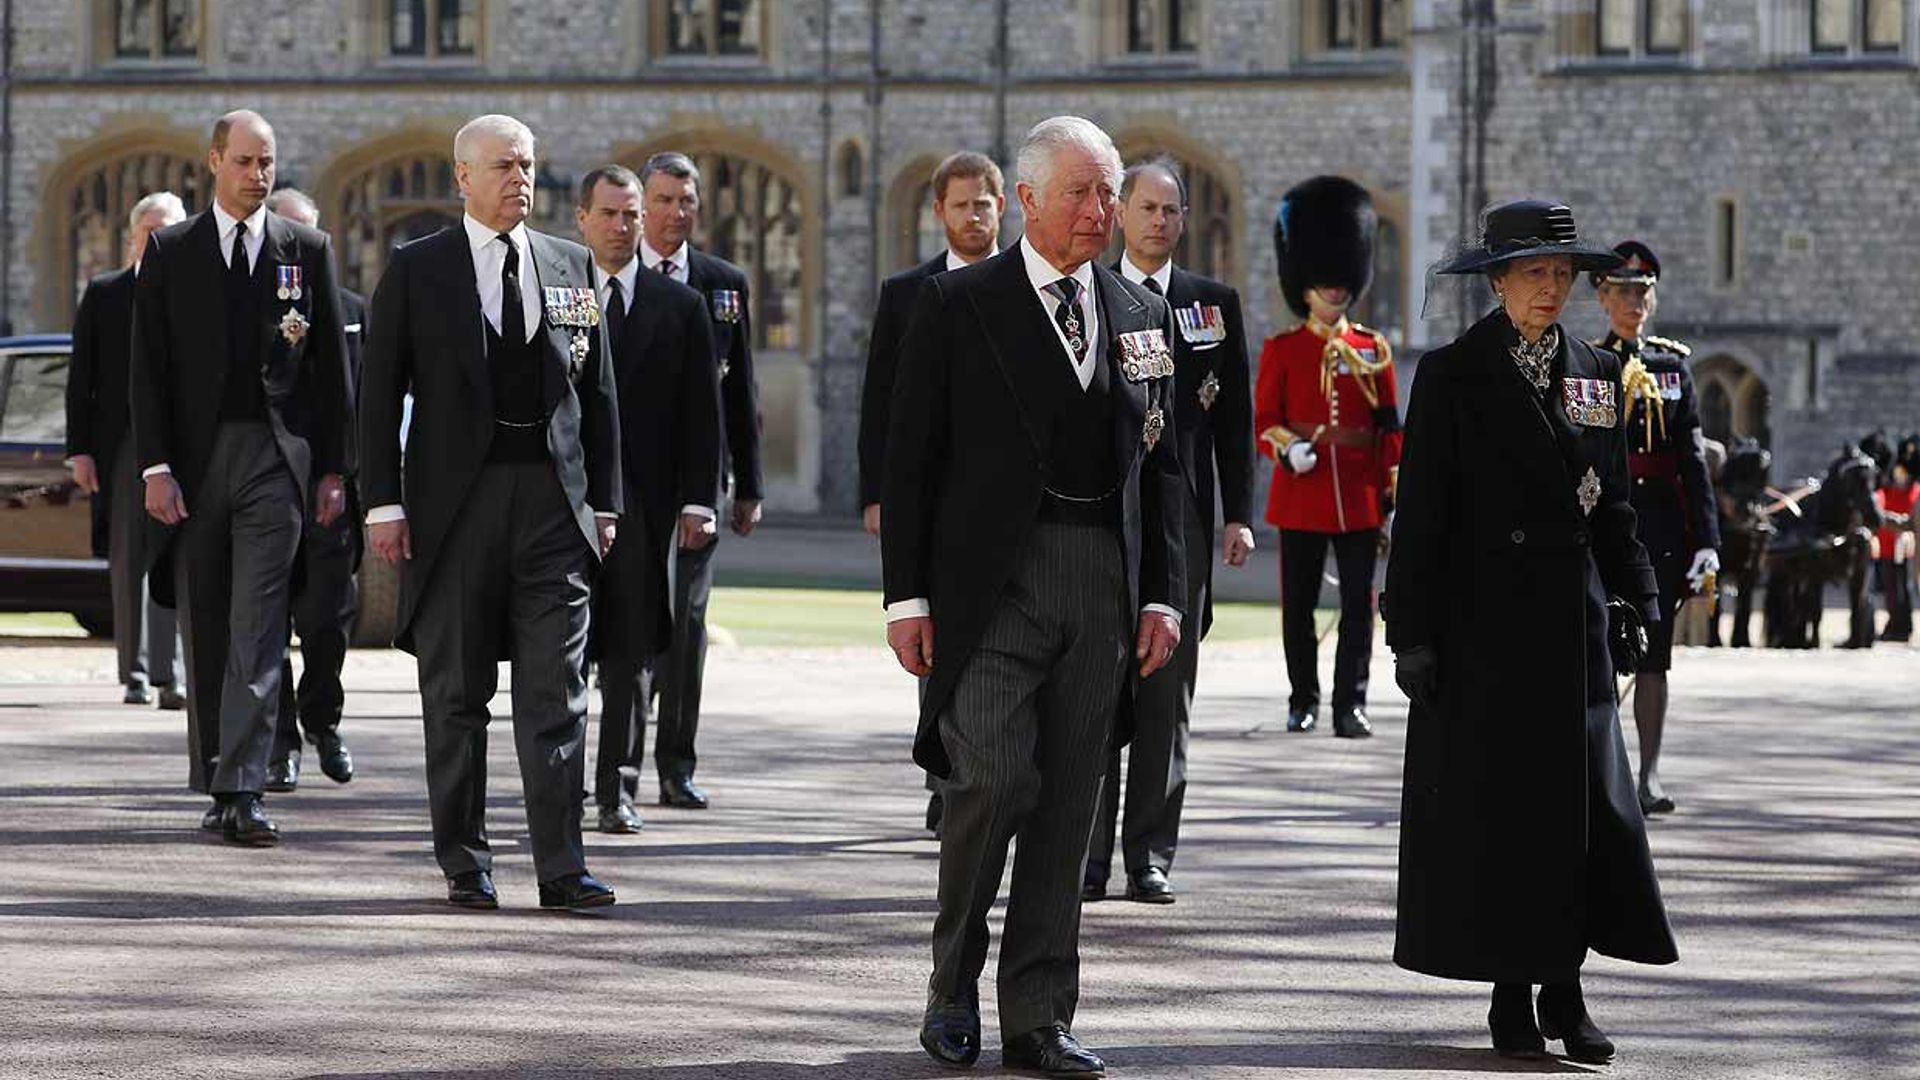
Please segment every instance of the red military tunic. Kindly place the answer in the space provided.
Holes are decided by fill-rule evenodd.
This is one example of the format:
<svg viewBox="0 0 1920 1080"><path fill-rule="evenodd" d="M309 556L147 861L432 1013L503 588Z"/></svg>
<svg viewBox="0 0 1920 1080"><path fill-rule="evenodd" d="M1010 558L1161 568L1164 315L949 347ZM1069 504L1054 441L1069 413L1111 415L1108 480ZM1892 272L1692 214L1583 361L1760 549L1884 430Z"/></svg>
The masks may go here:
<svg viewBox="0 0 1920 1080"><path fill-rule="evenodd" d="M1383 520L1383 497L1394 490L1402 440L1391 351L1383 335L1345 320L1332 329L1311 319L1298 328L1265 341L1254 396L1255 426L1262 454L1276 461L1265 520L1281 529L1341 534L1379 528ZM1287 448L1303 438L1313 444L1319 460L1306 474L1294 474L1282 459Z"/></svg>

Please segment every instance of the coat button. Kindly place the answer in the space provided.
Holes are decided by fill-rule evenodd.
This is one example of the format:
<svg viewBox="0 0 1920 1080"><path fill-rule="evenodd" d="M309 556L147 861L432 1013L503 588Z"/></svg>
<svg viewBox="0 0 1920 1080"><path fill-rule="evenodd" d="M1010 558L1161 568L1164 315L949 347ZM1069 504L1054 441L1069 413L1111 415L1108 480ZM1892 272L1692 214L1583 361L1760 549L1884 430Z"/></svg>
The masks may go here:
<svg viewBox="0 0 1920 1080"><path fill-rule="evenodd" d="M1511 533L1510 540L1516 545L1524 544L1526 537L1525 532L1521 530L1515 530Z"/></svg>
<svg viewBox="0 0 1920 1080"><path fill-rule="evenodd" d="M1574 539L1577 546L1586 547L1589 541L1588 533L1583 530L1576 530L1574 534Z"/></svg>

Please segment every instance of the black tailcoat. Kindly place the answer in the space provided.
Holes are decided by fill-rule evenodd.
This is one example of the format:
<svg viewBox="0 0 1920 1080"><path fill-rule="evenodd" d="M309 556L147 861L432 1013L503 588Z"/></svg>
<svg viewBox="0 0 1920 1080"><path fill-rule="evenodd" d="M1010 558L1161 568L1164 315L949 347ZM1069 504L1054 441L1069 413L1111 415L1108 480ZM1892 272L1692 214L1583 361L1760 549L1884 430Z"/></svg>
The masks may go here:
<svg viewBox="0 0 1920 1080"><path fill-rule="evenodd" d="M936 776L951 769L935 723L969 661L1035 526L1047 482L1055 394L1051 390L1068 358L1028 277L1018 244L997 256L923 282L900 354L887 443L882 544L886 602L927 598L934 623L934 667L922 699L914 761ZM1119 334L1159 328L1171 340L1173 325L1164 301L1096 264L1093 269L1100 314L1100 352L1113 386L1115 461L1123 468L1121 529L1132 611L1150 603L1185 609L1184 510L1187 497L1170 429L1148 448L1142 434L1149 409L1160 409L1168 429L1173 427L1170 380L1126 381L1120 369Z"/></svg>
<svg viewBox="0 0 1920 1080"><path fill-rule="evenodd" d="M130 425L128 387L134 296L134 270L129 267L91 278L76 309L66 399L66 456L89 455L96 461L101 491L90 500L93 553L100 557L107 557L112 485L123 479L114 475L117 455Z"/></svg>
<svg viewBox="0 0 1920 1080"><path fill-rule="evenodd" d="M667 646L672 624L665 568L676 548L680 508L690 505L712 506L720 484L721 430L719 381L706 299L662 274L643 270L636 274L629 312L613 355L622 431L622 472L626 486L626 513L597 592L590 647L593 656L619 655L634 663L646 662ZM596 271L596 289L606 277Z"/></svg>
<svg viewBox="0 0 1920 1080"><path fill-rule="evenodd" d="M1517 336L1498 311L1422 360L1411 400L1385 600L1388 642L1396 652L1427 645L1439 653L1439 711L1416 705L1410 713L1403 794L1396 963L1427 974L1484 981L1542 983L1572 978L1589 948L1619 958L1659 964L1676 958L1618 725L1613 674L1605 643L1607 594L1624 598L1655 620L1657 591L1629 501L1624 430L1594 414L1587 425L1570 420L1565 389L1610 387L1618 413L1619 359L1565 334L1545 405L1507 353Z"/></svg>
<svg viewBox="0 0 1920 1080"><path fill-rule="evenodd" d="M753 369L751 304L746 273L728 261L688 246L688 285L707 299L713 319L712 332L715 357L721 369L721 394L724 423L724 450L730 471L734 498L756 500L764 498L757 388ZM738 309L729 314L715 298L716 289L738 293Z"/></svg>
<svg viewBox="0 0 1920 1080"><path fill-rule="evenodd" d="M496 425L492 384L474 264L465 228L455 225L395 250L373 297L360 397L360 482L363 507L402 504L410 529L412 557L403 572L396 644L412 651L412 619L435 566L435 559L475 478L484 466ZM548 412L547 447L570 509L591 552L600 557L594 513L623 511L619 420L603 325L588 333L588 354L574 378L569 377L570 330L553 324L544 311L533 343L541 349L543 406ZM588 250L576 243L528 230L531 269L541 287L591 288ZM404 395L415 396L403 471L398 439Z"/></svg>
<svg viewBox="0 0 1920 1080"><path fill-rule="evenodd" d="M927 261L887 278L882 284L870 334L861 405L858 438L859 468L859 497L861 509L880 502L882 497L889 410L897 369L899 352L920 286L924 280L947 269L948 253L944 250Z"/></svg>

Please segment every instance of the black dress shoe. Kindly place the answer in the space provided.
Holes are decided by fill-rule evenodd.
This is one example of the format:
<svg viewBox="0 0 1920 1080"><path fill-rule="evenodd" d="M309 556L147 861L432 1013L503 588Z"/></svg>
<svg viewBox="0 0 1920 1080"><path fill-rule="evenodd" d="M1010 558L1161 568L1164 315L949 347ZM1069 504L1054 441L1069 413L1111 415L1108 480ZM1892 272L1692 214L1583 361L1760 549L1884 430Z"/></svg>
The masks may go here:
<svg viewBox="0 0 1920 1080"><path fill-rule="evenodd" d="M319 755L322 772L330 779L339 784L349 783L354 777L354 768L351 756L337 732L328 731L319 735L315 741L316 750Z"/></svg>
<svg viewBox="0 0 1920 1080"><path fill-rule="evenodd" d="M925 817L925 828L937 838L940 836L944 807L942 795L938 791L930 794Z"/></svg>
<svg viewBox="0 0 1920 1080"><path fill-rule="evenodd" d="M1370 723L1363 709L1358 706L1336 712L1334 719L1334 735L1341 738L1359 739L1371 737L1373 733Z"/></svg>
<svg viewBox="0 0 1920 1080"><path fill-rule="evenodd" d="M1495 984L1488 1020L1494 1050L1499 1056L1513 1058L1539 1058L1545 1056L1545 1043L1535 1024L1531 998L1531 986L1526 984Z"/></svg>
<svg viewBox="0 0 1920 1080"><path fill-rule="evenodd" d="M1107 883L1103 880L1096 880L1088 879L1083 881L1081 896L1082 902L1095 902L1104 901L1108 894Z"/></svg>
<svg viewBox="0 0 1920 1080"><path fill-rule="evenodd" d="M686 778L661 781L659 801L659 805L683 809L706 809L708 805L708 798L704 791L693 784L691 780Z"/></svg>
<svg viewBox="0 0 1920 1080"><path fill-rule="evenodd" d="M458 907L479 910L493 910L499 907L497 893L489 873L484 871L470 871L449 876L447 882L449 903Z"/></svg>
<svg viewBox="0 0 1920 1080"><path fill-rule="evenodd" d="M159 691L158 706L160 710L169 711L180 711L185 709L187 704L187 698L184 692L172 686L162 686Z"/></svg>
<svg viewBox="0 0 1920 1080"><path fill-rule="evenodd" d="M579 911L612 905L615 901L614 890L586 873L578 873L539 883L539 905L545 909L560 909Z"/></svg>
<svg viewBox="0 0 1920 1080"><path fill-rule="evenodd" d="M1010 1069L1037 1072L1050 1077L1105 1077L1103 1059L1079 1045L1073 1036L1057 1025L1050 1025L1020 1035L1003 1043L1003 1064Z"/></svg>
<svg viewBox="0 0 1920 1080"><path fill-rule="evenodd" d="M1315 730L1317 723L1317 718L1315 712L1309 709L1291 709L1288 714L1287 731L1291 733L1309 732Z"/></svg>
<svg viewBox="0 0 1920 1080"><path fill-rule="evenodd" d="M252 793L242 793L232 796L228 801L223 819L223 829L226 840L239 845L257 847L272 846L280 841L279 829L266 813L260 796Z"/></svg>
<svg viewBox="0 0 1920 1080"><path fill-rule="evenodd" d="M300 751L294 750L289 752L288 756L271 762L267 771L264 787L268 793L283 793L295 791L298 784L300 760Z"/></svg>
<svg viewBox="0 0 1920 1080"><path fill-rule="evenodd" d="M639 833L643 827L643 821L635 808L629 804L622 803L612 807L601 807L598 813L598 831L605 834L625 835Z"/></svg>
<svg viewBox="0 0 1920 1080"><path fill-rule="evenodd" d="M1129 901L1154 904L1170 904L1175 902L1175 896L1164 871L1157 867L1150 866L1130 875L1126 896Z"/></svg>
<svg viewBox="0 0 1920 1080"><path fill-rule="evenodd" d="M1579 981L1542 985L1538 1000L1539 1033L1547 1040L1562 1040L1566 1058L1586 1064L1606 1064L1614 1058L1615 1046L1594 1023L1586 1010Z"/></svg>
<svg viewBox="0 0 1920 1080"><path fill-rule="evenodd" d="M207 832L220 833L224 831L225 806L223 802L216 799L212 807L204 813L200 823L200 829Z"/></svg>
<svg viewBox="0 0 1920 1080"><path fill-rule="evenodd" d="M960 995L936 998L928 1003L919 1037L923 1049L938 1063L955 1067L970 1067L977 1061L981 1046L979 1008L977 988L971 987Z"/></svg>
<svg viewBox="0 0 1920 1080"><path fill-rule="evenodd" d="M128 685L123 696L123 703L131 705L146 705L154 703L154 696L152 691L147 685Z"/></svg>

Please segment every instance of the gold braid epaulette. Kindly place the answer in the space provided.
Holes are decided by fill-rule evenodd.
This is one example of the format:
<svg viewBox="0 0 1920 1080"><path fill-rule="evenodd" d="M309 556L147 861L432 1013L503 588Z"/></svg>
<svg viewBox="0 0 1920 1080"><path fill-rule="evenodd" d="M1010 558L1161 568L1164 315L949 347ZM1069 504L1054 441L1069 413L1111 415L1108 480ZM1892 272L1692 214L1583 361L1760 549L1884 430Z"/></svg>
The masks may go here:
<svg viewBox="0 0 1920 1080"><path fill-rule="evenodd" d="M1645 453L1653 450L1655 422L1659 425L1661 441L1665 440L1664 404L1659 384L1640 357L1636 356L1623 366L1621 377L1625 406L1622 422L1626 424L1631 422L1636 401L1646 402L1652 419L1647 425L1645 439Z"/></svg>
<svg viewBox="0 0 1920 1080"><path fill-rule="evenodd" d="M1320 384L1323 396L1331 397L1334 379L1343 360L1359 385L1371 408L1377 408L1380 402L1376 378L1381 371L1390 368L1392 363L1391 349L1384 336L1357 323L1350 323L1343 317L1337 325L1329 326L1311 317L1304 323L1308 330L1326 342L1322 357ZM1369 362L1345 338L1349 330L1367 334L1374 340L1375 359Z"/></svg>

